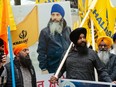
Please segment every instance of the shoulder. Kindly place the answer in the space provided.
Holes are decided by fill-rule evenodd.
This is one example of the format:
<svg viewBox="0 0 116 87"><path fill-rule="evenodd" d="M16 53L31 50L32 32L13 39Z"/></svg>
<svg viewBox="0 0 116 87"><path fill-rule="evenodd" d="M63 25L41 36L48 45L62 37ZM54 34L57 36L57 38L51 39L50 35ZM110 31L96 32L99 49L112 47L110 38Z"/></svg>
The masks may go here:
<svg viewBox="0 0 116 87"><path fill-rule="evenodd" d="M96 51L92 50L94 49L88 48L88 52L92 53L97 54Z"/></svg>
<svg viewBox="0 0 116 87"><path fill-rule="evenodd" d="M10 62L6 64L5 67L8 68L10 67Z"/></svg>
<svg viewBox="0 0 116 87"><path fill-rule="evenodd" d="M49 35L48 34L50 31L48 27L46 27L40 31L40 36L43 35L41 36L45 35Z"/></svg>
<svg viewBox="0 0 116 87"><path fill-rule="evenodd" d="M88 48L88 51L89 55L93 56L94 58L98 58L97 52L92 49Z"/></svg>
<svg viewBox="0 0 116 87"><path fill-rule="evenodd" d="M110 58L115 58L116 60L116 55L112 53L110 53Z"/></svg>
<svg viewBox="0 0 116 87"><path fill-rule="evenodd" d="M67 32L69 35L71 32L71 28L67 26L63 29L63 32Z"/></svg>
<svg viewBox="0 0 116 87"><path fill-rule="evenodd" d="M49 29L50 28L46 27L42 29L41 32L45 32L49 30Z"/></svg>
<svg viewBox="0 0 116 87"><path fill-rule="evenodd" d="M65 29L69 30L71 33L71 28L68 26L66 26Z"/></svg>

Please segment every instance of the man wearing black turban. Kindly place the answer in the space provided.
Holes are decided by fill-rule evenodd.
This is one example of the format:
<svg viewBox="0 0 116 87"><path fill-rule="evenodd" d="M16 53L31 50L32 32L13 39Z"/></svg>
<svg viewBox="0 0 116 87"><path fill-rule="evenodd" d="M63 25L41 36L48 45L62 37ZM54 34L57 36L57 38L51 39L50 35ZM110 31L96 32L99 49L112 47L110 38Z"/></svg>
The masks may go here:
<svg viewBox="0 0 116 87"><path fill-rule="evenodd" d="M58 76L58 78L54 77L56 76L52 76L50 80L52 83L56 82L56 79L57 81L59 77L61 77L66 70L66 78L69 79L83 80L87 80L94 81L95 79L94 72L94 68L96 68L98 72L98 76L101 76L103 80L103 81L108 82L112 82L111 78L107 75L109 74L107 73L103 63L101 61L98 57L97 53L92 50L93 49L87 48L86 43L87 43L86 40L86 36L87 32L85 28L81 27L79 28L78 28L71 32L70 36L70 40L72 41L74 45L70 51L64 64Z"/></svg>

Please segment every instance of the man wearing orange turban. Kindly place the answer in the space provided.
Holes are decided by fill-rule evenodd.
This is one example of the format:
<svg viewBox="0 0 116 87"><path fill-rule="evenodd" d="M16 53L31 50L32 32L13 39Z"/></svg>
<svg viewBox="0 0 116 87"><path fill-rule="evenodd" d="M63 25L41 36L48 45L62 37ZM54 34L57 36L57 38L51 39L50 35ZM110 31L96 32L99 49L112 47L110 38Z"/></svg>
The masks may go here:
<svg viewBox="0 0 116 87"><path fill-rule="evenodd" d="M36 82L36 78L35 71L30 58L29 54L29 50L27 44L18 44L20 45L16 45L13 50L15 56L14 61L14 67L15 77L16 83L16 87L37 87ZM6 71L3 71L7 73L6 77L7 77L6 83L6 87L12 87L12 81L11 77L12 78L10 66L10 63L9 63L5 65Z"/></svg>
<svg viewBox="0 0 116 87"><path fill-rule="evenodd" d="M110 49L113 43L112 39L110 37L106 36L102 36L97 39L98 51L98 55L100 59L105 65L107 69L107 71L112 80L112 81L116 81L116 55L115 55L111 53L110 54ZM103 78L98 78L101 79Z"/></svg>
<svg viewBox="0 0 116 87"><path fill-rule="evenodd" d="M22 50L28 48L27 44L18 44L20 45L16 45L13 50L14 54L15 55L16 55Z"/></svg>
<svg viewBox="0 0 116 87"><path fill-rule="evenodd" d="M110 37L106 36L102 36L97 39L97 43L98 47L99 45L102 41L106 43L105 44L109 47L107 48L111 48L111 46L113 43L112 39Z"/></svg>

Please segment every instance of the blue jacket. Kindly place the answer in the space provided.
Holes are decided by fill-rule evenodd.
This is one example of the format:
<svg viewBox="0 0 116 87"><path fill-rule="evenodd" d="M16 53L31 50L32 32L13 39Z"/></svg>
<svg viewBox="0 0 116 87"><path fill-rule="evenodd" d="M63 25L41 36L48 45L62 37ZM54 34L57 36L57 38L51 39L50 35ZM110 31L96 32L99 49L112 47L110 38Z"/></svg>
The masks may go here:
<svg viewBox="0 0 116 87"><path fill-rule="evenodd" d="M70 27L66 26L64 28L62 32L62 34L55 33L55 36L51 35L50 32L49 26L48 26L42 30L41 31L39 39L38 43L39 42L37 51L39 55L38 54L39 67L42 69L46 69L50 72L48 73L54 73L59 65L60 60L61 62L61 57L63 53L63 52L67 50L70 44L70 42L69 35L71 31Z"/></svg>

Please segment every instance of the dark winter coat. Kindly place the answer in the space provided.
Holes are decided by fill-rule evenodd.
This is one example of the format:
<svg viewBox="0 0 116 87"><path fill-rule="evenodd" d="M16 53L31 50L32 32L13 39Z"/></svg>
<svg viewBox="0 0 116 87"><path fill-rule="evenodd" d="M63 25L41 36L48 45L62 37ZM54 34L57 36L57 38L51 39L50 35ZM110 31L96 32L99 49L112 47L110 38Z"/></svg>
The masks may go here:
<svg viewBox="0 0 116 87"><path fill-rule="evenodd" d="M70 27L66 26L66 23L62 32L62 34L56 33L55 32L55 36L51 35L50 32L49 25L45 28L43 30L42 29L39 37L39 41L37 42L39 42L37 51L39 55L38 54L39 67L42 69L46 69L50 72L48 73L54 73L56 70L58 66L61 59L61 57L64 51L66 51L70 44L70 42L69 35L71 31Z"/></svg>

